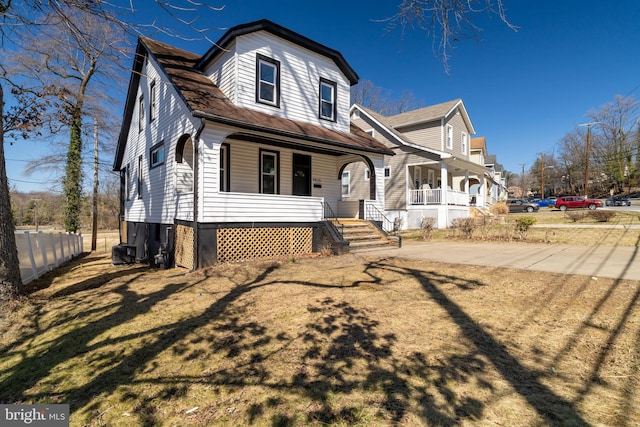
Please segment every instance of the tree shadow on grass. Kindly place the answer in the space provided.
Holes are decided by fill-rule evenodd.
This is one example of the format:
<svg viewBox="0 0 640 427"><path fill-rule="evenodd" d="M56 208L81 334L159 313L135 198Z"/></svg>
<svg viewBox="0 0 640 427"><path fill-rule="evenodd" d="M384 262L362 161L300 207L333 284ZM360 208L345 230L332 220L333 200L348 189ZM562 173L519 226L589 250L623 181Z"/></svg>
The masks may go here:
<svg viewBox="0 0 640 427"><path fill-rule="evenodd" d="M439 287L442 283L447 283L446 278L434 272L407 268L400 268L389 263L382 262L375 268L394 268L399 274L407 274L415 278L421 285L427 295L441 307L458 326L466 339L472 343L478 354L489 360L492 365L519 395L523 397L544 421L552 425L589 425L579 413L573 403L557 395L541 381L541 375L528 369L506 350L506 348L476 322ZM449 278L455 280L458 278Z"/></svg>
<svg viewBox="0 0 640 427"><path fill-rule="evenodd" d="M50 342L44 352L28 356L7 372L0 388L0 399L6 402L33 401L53 401L71 404L72 411L82 408L92 414L81 422L99 422L102 412L98 395L108 396L121 387L122 400L134 401L135 422L144 425L162 424L162 417L157 411L162 404L185 395L196 384L223 387L240 395L245 387L258 386L282 396L254 400L234 419L263 424L267 416L272 425L295 425L303 418L305 423L350 424L370 422L362 409L374 411L376 419L398 424L413 413L435 425L452 426L465 421L480 420L484 412L484 403L478 398L461 393L454 384L474 382L481 388L492 390L494 386L481 378L491 364L548 424L586 425L574 406L544 385L539 375L526 368L442 291L441 284L453 284L462 290L474 289L484 284L428 271L401 267L388 260L366 263L364 271L370 279L353 281L345 286L312 281L270 280L271 274L279 267L275 264L263 266L257 275L244 274L240 267L226 278L235 284L228 292L222 293L198 315L168 323L134 336L144 338L144 345L138 345L129 353L100 354L99 347L116 341L124 343L134 337L123 336L93 344L94 339L112 328L149 313L151 309L175 293L199 283L171 283L150 294L135 293L135 275L113 290L121 297L118 303L111 304L100 321L83 325ZM436 302L459 328L470 345L455 353L439 356L435 361L421 351L406 355L394 355L397 336L384 332L384 324L370 316L367 310L333 297L308 302L306 310L312 319L298 337L270 329L270 324L244 318L251 306L240 298L262 287L290 285L342 290L368 284L382 285L381 269L416 279L429 299ZM35 393L28 391L38 382L46 379L55 368L78 355L87 352L97 352L91 361L100 373L77 387L54 394L45 390ZM231 362L225 367L213 367L200 375L162 374L154 378L143 378L156 369L154 358L167 349L186 363L214 354ZM304 345L292 374L275 376L270 365L279 354L301 340ZM210 424L229 415L220 413L220 404L212 404L183 419L185 423ZM303 413L292 414L285 400L287 395L295 395L311 403ZM207 324L214 331L185 343L185 336ZM133 386L142 384L160 386L160 391L141 392ZM230 396L227 408L237 408L241 403ZM188 344L199 344L202 339L206 345L196 348Z"/></svg>

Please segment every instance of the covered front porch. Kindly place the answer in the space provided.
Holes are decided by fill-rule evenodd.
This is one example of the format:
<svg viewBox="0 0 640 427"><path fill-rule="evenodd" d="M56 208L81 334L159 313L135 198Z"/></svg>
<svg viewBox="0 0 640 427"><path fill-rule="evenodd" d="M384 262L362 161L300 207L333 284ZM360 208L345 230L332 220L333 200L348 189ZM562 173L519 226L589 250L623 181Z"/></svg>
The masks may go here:
<svg viewBox="0 0 640 427"><path fill-rule="evenodd" d="M484 166L462 159L456 158L452 156L438 161L430 160L420 163L407 165L406 170L407 178L406 201L407 211L406 216L403 220L406 224L405 228L420 228L422 219L428 217L435 218L437 228L448 228L455 218L468 218L470 206L483 207L487 206L489 202L487 187L487 170Z"/></svg>

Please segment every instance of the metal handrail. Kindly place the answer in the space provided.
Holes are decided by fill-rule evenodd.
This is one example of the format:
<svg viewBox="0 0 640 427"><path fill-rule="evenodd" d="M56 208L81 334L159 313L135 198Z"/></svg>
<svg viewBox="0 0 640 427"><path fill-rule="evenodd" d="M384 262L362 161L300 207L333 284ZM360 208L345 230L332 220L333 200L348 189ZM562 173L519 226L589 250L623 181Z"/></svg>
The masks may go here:
<svg viewBox="0 0 640 427"><path fill-rule="evenodd" d="M324 218L329 221L335 226L337 231L340 235L341 238L343 238L344 232L344 226L339 220L337 216L332 209L329 203L325 201L324 204Z"/></svg>
<svg viewBox="0 0 640 427"><path fill-rule="evenodd" d="M398 232L397 227L395 222L389 219L374 205L370 203L365 203L365 219L378 222L381 224L381 228L386 232L391 233Z"/></svg>

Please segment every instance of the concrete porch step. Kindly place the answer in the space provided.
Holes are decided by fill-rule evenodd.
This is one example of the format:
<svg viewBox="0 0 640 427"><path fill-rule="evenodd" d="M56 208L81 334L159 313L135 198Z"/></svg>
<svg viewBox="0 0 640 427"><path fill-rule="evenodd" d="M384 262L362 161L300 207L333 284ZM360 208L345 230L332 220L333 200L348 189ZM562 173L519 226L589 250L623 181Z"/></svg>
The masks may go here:
<svg viewBox="0 0 640 427"><path fill-rule="evenodd" d="M351 251L362 249L368 249L378 247L390 246L395 247L399 247L399 240L394 238L389 238L374 225L367 221L348 218L350 219L340 219L340 222L343 226L342 233L345 240L349 242L349 246Z"/></svg>

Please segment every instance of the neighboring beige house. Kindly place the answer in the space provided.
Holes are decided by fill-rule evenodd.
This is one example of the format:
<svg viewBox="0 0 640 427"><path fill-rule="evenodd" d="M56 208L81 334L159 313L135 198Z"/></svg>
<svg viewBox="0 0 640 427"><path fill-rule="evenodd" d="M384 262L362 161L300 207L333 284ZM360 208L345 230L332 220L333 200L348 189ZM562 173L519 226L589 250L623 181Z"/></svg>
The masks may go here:
<svg viewBox="0 0 640 427"><path fill-rule="evenodd" d="M471 135L476 133L462 99L455 100L387 117L356 104L351 107L351 122L356 125L392 150L396 156L385 156L384 173L385 204L384 215L403 229L419 228L422 218L434 217L438 228L447 228L455 218L465 218L469 216L470 205L484 206L488 204L487 194L491 184L487 182L492 177L490 169L484 166L483 152L473 152L471 144ZM339 205L340 214L344 216L361 215L362 204L357 202L364 199L366 205L369 171L362 165L353 164L344 170L342 176L342 201ZM477 183L478 191L471 197L470 186Z"/></svg>
<svg viewBox="0 0 640 427"><path fill-rule="evenodd" d="M503 167L498 163L495 155L488 154L486 141L486 137L471 138L471 143L470 160L478 164L483 165L488 168L489 174L484 191L480 191L480 181L472 179L470 187L470 193L472 197L481 194L486 194L485 205L495 203L501 200L506 199L507 195Z"/></svg>

